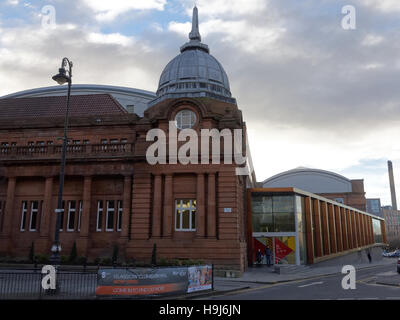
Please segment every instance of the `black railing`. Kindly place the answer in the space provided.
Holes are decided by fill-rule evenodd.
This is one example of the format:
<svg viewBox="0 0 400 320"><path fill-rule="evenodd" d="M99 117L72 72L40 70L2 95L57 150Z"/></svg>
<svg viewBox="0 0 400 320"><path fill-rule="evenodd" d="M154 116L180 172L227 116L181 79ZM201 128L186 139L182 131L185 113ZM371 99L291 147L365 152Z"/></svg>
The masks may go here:
<svg viewBox="0 0 400 320"><path fill-rule="evenodd" d="M2 271L0 271L0 300L27 300L50 299L66 299L70 300L79 299L83 299L87 300L96 298L97 272L57 272L56 277L57 289L53 291L43 289L42 284L43 279L46 275L41 273L39 268L39 270Z"/></svg>

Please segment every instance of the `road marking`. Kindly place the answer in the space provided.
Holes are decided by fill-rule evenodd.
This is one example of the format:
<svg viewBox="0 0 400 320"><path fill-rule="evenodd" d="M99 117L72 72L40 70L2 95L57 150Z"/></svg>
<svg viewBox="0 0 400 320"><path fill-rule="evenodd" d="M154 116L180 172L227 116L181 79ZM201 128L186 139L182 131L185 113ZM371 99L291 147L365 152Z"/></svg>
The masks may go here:
<svg viewBox="0 0 400 320"><path fill-rule="evenodd" d="M300 288L306 287L310 286L323 284L325 282L320 281L322 282L316 282L304 285L298 286Z"/></svg>

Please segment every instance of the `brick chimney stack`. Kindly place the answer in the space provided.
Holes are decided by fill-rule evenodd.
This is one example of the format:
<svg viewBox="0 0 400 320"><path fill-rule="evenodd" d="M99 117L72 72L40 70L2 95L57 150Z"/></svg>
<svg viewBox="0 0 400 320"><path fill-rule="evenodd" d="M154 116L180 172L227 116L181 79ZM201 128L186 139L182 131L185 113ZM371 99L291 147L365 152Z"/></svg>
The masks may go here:
<svg viewBox="0 0 400 320"><path fill-rule="evenodd" d="M396 211L397 211L397 205L395 188L394 179L392 162L390 161L388 161L388 169L390 186L392 205L392 209Z"/></svg>

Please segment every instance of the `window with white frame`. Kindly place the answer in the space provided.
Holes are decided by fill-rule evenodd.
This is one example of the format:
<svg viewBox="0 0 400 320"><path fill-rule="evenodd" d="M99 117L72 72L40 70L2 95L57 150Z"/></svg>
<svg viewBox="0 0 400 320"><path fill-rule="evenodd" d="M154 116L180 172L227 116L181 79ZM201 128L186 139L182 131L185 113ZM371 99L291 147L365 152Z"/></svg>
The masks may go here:
<svg viewBox="0 0 400 320"><path fill-rule="evenodd" d="M80 231L81 224L82 208L82 201L79 201L79 208L78 219L78 223L77 230Z"/></svg>
<svg viewBox="0 0 400 320"><path fill-rule="evenodd" d="M113 231L114 229L114 219L115 205L114 200L111 200L106 202L107 203L106 222L106 231Z"/></svg>
<svg viewBox="0 0 400 320"><path fill-rule="evenodd" d="M75 230L75 223L76 205L76 201L73 200L68 202L68 212L67 227L67 231L69 231L70 232Z"/></svg>
<svg viewBox="0 0 400 320"><path fill-rule="evenodd" d="M23 201L22 203L21 218L20 231L25 231L26 219L27 209L27 205L28 205L27 201Z"/></svg>
<svg viewBox="0 0 400 320"><path fill-rule="evenodd" d="M102 229L102 225L103 207L103 201L99 200L98 202L97 211L97 218L96 227L96 231L101 231Z"/></svg>
<svg viewBox="0 0 400 320"><path fill-rule="evenodd" d="M195 220L196 212L196 199L180 199L176 201L175 220L175 231L196 231L196 218Z"/></svg>
<svg viewBox="0 0 400 320"><path fill-rule="evenodd" d="M117 224L117 231L121 231L122 229L122 221L123 205L123 201L119 200L118 203L118 207Z"/></svg>
<svg viewBox="0 0 400 320"><path fill-rule="evenodd" d="M31 231L36 231L37 229L37 225L38 209L39 205L38 201L32 201L31 204L30 220L30 224L29 229Z"/></svg>

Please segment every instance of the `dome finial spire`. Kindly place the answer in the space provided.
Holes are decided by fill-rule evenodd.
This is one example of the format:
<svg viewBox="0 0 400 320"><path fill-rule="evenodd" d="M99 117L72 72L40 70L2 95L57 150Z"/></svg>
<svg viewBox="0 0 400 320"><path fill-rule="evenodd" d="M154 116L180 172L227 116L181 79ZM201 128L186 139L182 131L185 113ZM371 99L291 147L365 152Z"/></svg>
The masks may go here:
<svg viewBox="0 0 400 320"><path fill-rule="evenodd" d="M189 39L192 40L196 40L201 41L201 37L199 32L198 15L198 10L195 3L195 5L193 9L192 24L192 29L190 33L189 34Z"/></svg>

